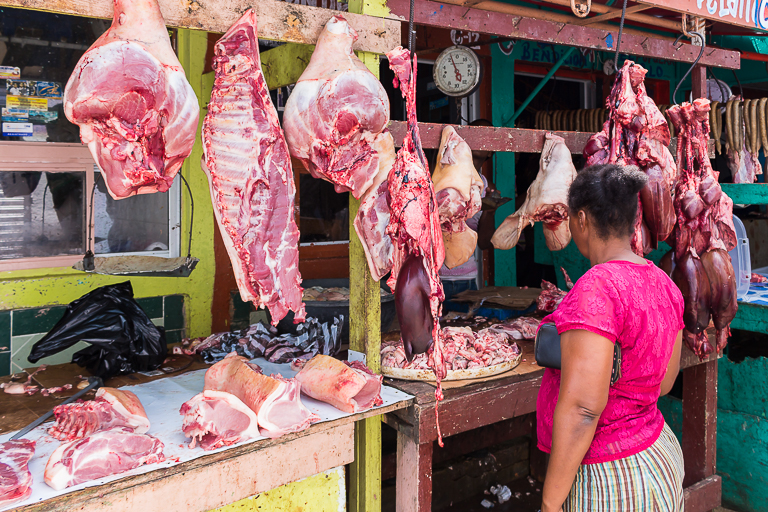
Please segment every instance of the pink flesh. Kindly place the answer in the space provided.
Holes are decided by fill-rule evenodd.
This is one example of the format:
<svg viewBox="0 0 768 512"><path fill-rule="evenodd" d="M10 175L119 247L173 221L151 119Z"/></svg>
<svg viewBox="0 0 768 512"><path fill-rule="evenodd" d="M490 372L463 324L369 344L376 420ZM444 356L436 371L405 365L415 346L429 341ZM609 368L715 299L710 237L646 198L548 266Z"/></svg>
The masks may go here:
<svg viewBox="0 0 768 512"><path fill-rule="evenodd" d="M234 395L224 392L209 390L205 390L182 405L180 412L184 417L182 430L186 436L191 438L189 447L193 449L197 443L205 450L210 450L248 440L259 436L258 420L256 414Z"/></svg>
<svg viewBox="0 0 768 512"><path fill-rule="evenodd" d="M49 431L50 435L61 441L70 441L83 438L95 432L118 427L124 427L132 429L135 433L146 433L149 429L150 423L142 405L133 392L104 387L99 389L94 400L55 406L54 411L56 421Z"/></svg>
<svg viewBox="0 0 768 512"><path fill-rule="evenodd" d="M203 123L204 169L209 179L214 213L232 264L241 298L252 302L258 307L268 307L275 326L291 309L296 323L304 321L305 315L298 261L299 257L298 246L299 233L294 218L295 187L288 149L262 73L258 47L256 14L251 9L216 43L214 63L216 75L207 115Z"/></svg>
<svg viewBox="0 0 768 512"><path fill-rule="evenodd" d="M232 353L223 360L212 366L205 374L205 389L230 393L238 398L256 414L262 435L269 437L278 437L286 433L299 431L305 429L314 421L320 421L318 417L305 408L299 399L300 384L293 379L288 380L264 376L249 366L246 359Z"/></svg>
<svg viewBox="0 0 768 512"><path fill-rule="evenodd" d="M186 157L190 154L195 138L199 116L198 101L171 46L166 27L156 0L115 0L115 16L111 26L80 59L67 84L64 96L64 112L70 121L79 125L81 138L103 171L108 189L113 198L119 199L138 194L167 191Z"/></svg>
<svg viewBox="0 0 768 512"><path fill-rule="evenodd" d="M354 413L366 410L373 406L377 399L380 401L380 394L383 377L347 365L343 362L327 355L317 355L305 364L302 370L296 375L296 379L301 385L301 391L312 398L328 403L345 412Z"/></svg>
<svg viewBox="0 0 768 512"><path fill-rule="evenodd" d="M0 507L29 497L31 493L32 475L28 468L29 460L33 457L35 449L35 441L21 439L0 443Z"/></svg>
<svg viewBox="0 0 768 512"><path fill-rule="evenodd" d="M63 444L53 452L46 465L44 477L47 484L56 490L61 490L70 486L131 470L144 464L151 464L164 461L163 443L154 437L144 434L137 434L128 429L115 428L95 433L82 439Z"/></svg>

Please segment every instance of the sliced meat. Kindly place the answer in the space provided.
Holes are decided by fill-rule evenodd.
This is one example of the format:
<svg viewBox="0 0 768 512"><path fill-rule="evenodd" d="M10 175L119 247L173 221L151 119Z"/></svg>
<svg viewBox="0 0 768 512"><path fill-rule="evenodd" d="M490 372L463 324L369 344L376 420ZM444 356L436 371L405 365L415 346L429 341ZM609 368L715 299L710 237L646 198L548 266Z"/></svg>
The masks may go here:
<svg viewBox="0 0 768 512"><path fill-rule="evenodd" d="M136 395L130 391L106 387L102 387L97 392L94 400L61 405L54 407L55 424L48 431L50 435L61 441L70 441L83 438L95 432L118 427L124 427L132 429L136 433L146 433L150 427L150 422L140 401Z"/></svg>
<svg viewBox="0 0 768 512"><path fill-rule="evenodd" d="M296 380L301 383L301 391L308 396L330 404L342 411L349 413L355 413L363 411L382 403L380 394L383 379L382 375L376 375L361 363L355 363L347 364L332 357L324 355L317 355L305 364L301 371L296 376Z"/></svg>
<svg viewBox="0 0 768 512"><path fill-rule="evenodd" d="M262 435L273 438L289 433L304 430L313 422L319 421L319 417L308 410L300 401L300 383L294 379L284 379L279 376L265 376L244 358L232 353L223 360L215 364L205 373L205 389L231 393L257 414L258 423Z"/></svg>
<svg viewBox="0 0 768 512"><path fill-rule="evenodd" d="M71 122L80 126L80 136L103 172L110 195L116 200L138 194L168 191L184 160L191 153L197 130L199 115L198 101L172 48L165 23L156 0L115 0L113 24L82 56L69 79L64 92L64 113Z"/></svg>
<svg viewBox="0 0 768 512"><path fill-rule="evenodd" d="M74 485L125 472L143 465L161 462L165 459L163 452L164 444L159 440L146 434L138 434L129 429L116 428L95 433L82 439L63 444L54 451L46 464L44 476L46 484L56 490L61 490Z"/></svg>
<svg viewBox="0 0 768 512"><path fill-rule="evenodd" d="M183 404L179 412L184 417L182 430L187 437L191 438L189 447L193 449L197 443L205 450L211 450L248 440L260 436L257 415L237 397L229 393L211 390L205 390Z"/></svg>
<svg viewBox="0 0 768 512"><path fill-rule="evenodd" d="M305 315L298 261L298 244L299 234L294 217L295 184L288 149L262 73L258 47L256 15L251 9L215 44L215 79L211 98L203 125L204 158L202 166L208 176L215 216L233 268L241 298L259 307L268 307L274 326L290 311L294 311L294 322L304 322Z"/></svg>
<svg viewBox="0 0 768 512"><path fill-rule="evenodd" d="M567 199L569 187L576 175L576 170L573 164L570 151L565 144L564 139L551 133L547 133L542 151L537 177L528 189L526 199L518 211L506 218L493 235L491 241L496 249L508 250L516 246L523 229L535 222L543 222L545 239L548 248L553 251L561 250L567 246L571 239L571 235L568 224Z"/></svg>
<svg viewBox="0 0 768 512"><path fill-rule="evenodd" d="M0 443L0 507L28 498L32 491L31 487L33 480L31 473L28 468L28 464L35 451L35 441L19 439Z"/></svg>

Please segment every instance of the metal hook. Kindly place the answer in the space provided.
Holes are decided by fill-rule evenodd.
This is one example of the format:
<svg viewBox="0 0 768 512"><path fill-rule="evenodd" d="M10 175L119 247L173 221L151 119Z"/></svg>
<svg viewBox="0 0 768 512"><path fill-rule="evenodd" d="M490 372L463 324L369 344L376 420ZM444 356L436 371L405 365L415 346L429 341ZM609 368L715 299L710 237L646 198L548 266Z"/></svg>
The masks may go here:
<svg viewBox="0 0 768 512"><path fill-rule="evenodd" d="M695 67L698 63L703 55L705 48L705 39L703 35L699 32L694 32L691 32L691 34L696 36L700 39L701 43L701 49L697 57L692 65L678 83L674 91L672 98L674 104L677 105L676 96L677 93L684 80L685 80ZM682 35L678 37L675 43L677 43L682 36Z"/></svg>

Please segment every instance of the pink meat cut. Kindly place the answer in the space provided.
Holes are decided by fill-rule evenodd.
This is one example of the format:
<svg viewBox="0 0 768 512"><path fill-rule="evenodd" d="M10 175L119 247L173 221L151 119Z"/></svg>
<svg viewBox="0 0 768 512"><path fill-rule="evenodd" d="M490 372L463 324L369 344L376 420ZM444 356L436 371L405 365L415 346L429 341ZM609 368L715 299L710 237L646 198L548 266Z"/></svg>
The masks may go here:
<svg viewBox="0 0 768 512"><path fill-rule="evenodd" d="M143 434L149 430L150 422L141 403L136 395L129 391L106 387L102 387L97 392L94 400L55 406L54 413L56 421L49 431L50 435L61 441L70 441L83 438L95 432L118 427L124 427L132 429L135 433Z"/></svg>
<svg viewBox="0 0 768 512"><path fill-rule="evenodd" d="M145 464L152 464L164 461L163 449L165 445L159 440L146 434L138 434L127 428L116 428L95 433L82 439L63 444L54 451L46 464L44 476L45 482L55 490L61 490L74 485L125 472Z"/></svg>
<svg viewBox="0 0 768 512"><path fill-rule="evenodd" d="M209 179L212 201L218 225L232 264L241 297L244 301L251 301L258 307L268 307L275 326L290 310L294 311L294 322L304 322L305 316L298 262L299 258L298 245L299 234L294 217L295 184L288 149L262 73L258 47L256 14L249 10L216 44L214 61L215 79L211 98L203 125L204 158L202 166Z"/></svg>
<svg viewBox="0 0 768 512"><path fill-rule="evenodd" d="M389 221L384 182L394 162L394 144L390 133L386 130L390 112L389 100L383 86L353 52L352 46L359 36L341 15L331 17L320 35L308 66L302 74L287 101L283 118L286 137L291 154L302 162L314 177L324 179L334 184L337 192L349 191L362 202L354 223L355 229L363 244L372 274L377 281L392 267L392 246L390 238L384 232Z"/></svg>
<svg viewBox="0 0 768 512"><path fill-rule="evenodd" d="M63 108L68 120L80 126L80 138L88 147L103 173L108 190L115 200L138 194L168 191L184 160L191 152L195 139L199 117L198 101L171 46L164 20L156 0L114 0L114 18L111 26L80 59L65 88Z"/></svg>
<svg viewBox="0 0 768 512"><path fill-rule="evenodd" d="M263 376L259 367L248 363L246 359L233 353L209 368L205 376L205 389L230 393L239 399L257 415L261 435L272 438L278 437L288 433L304 430L312 423L320 420L319 416L310 412L300 401L301 384L296 379L285 379L279 376Z"/></svg>
<svg viewBox="0 0 768 512"><path fill-rule="evenodd" d="M301 384L301 392L313 398L330 404L342 411L349 413L357 413L383 403L380 395L383 377L374 373L360 362L347 363L326 355L317 355L305 364L301 371L295 377Z"/></svg>
<svg viewBox="0 0 768 512"><path fill-rule="evenodd" d="M31 494L32 476L28 468L29 460L33 457L35 450L35 441L20 439L0 443L0 508L13 502L28 498Z"/></svg>
<svg viewBox="0 0 768 512"><path fill-rule="evenodd" d="M496 249L508 250L516 246L523 229L537 221L543 223L546 245L552 251L557 251L566 247L572 238L568 224L567 200L569 187L576 175L576 170L573 164L570 151L561 137L547 132L542 152L538 172L535 180L529 187L525 201L518 211L506 218L494 234L491 241Z"/></svg>
<svg viewBox="0 0 768 512"><path fill-rule="evenodd" d="M193 449L197 443L205 450L210 450L248 440L259 436L258 420L256 413L235 396L230 393L211 390L205 390L183 404L179 412L184 416L182 430L187 437L191 438L189 447Z"/></svg>

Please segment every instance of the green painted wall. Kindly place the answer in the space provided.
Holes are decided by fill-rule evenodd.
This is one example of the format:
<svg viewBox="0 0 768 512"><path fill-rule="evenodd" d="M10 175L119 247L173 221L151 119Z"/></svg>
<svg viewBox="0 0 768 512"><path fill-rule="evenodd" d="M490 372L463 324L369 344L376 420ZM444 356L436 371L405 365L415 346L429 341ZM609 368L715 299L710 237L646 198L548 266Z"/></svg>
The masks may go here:
<svg viewBox="0 0 768 512"><path fill-rule="evenodd" d="M213 249L214 220L207 180L200 166L202 147L199 128L197 139L191 155L185 162L181 171L188 180L194 197L195 213L191 254L201 260L189 278L131 278L136 297L148 297L180 294L185 297L187 329L188 336L200 336L209 334L211 327L211 311L215 263ZM75 271L68 267L35 270L0 272L0 310L14 309L66 304L100 286L125 281L125 277L102 276ZM201 122L205 112L202 108L208 100L203 97L201 80L207 46L207 33L198 31L178 30L178 57L201 104ZM190 202L187 192L183 189L182 216L182 254L186 254L189 225Z"/></svg>

